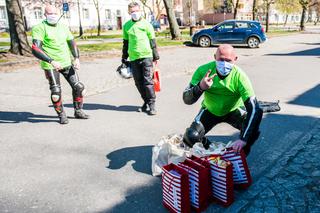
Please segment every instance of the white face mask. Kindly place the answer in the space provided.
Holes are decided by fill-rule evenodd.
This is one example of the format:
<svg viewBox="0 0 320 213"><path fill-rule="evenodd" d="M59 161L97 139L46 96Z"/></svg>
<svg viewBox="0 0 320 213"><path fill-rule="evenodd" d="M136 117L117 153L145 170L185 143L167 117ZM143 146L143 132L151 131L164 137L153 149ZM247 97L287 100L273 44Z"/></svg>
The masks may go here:
<svg viewBox="0 0 320 213"><path fill-rule="evenodd" d="M136 21L140 20L141 16L141 12L132 12L131 15L132 20Z"/></svg>
<svg viewBox="0 0 320 213"><path fill-rule="evenodd" d="M231 71L234 65L231 63L224 61L216 61L216 68L218 72L221 76L227 76Z"/></svg>
<svg viewBox="0 0 320 213"><path fill-rule="evenodd" d="M52 25L58 24L57 23L59 20L59 16L57 15L47 15L46 18L47 22Z"/></svg>

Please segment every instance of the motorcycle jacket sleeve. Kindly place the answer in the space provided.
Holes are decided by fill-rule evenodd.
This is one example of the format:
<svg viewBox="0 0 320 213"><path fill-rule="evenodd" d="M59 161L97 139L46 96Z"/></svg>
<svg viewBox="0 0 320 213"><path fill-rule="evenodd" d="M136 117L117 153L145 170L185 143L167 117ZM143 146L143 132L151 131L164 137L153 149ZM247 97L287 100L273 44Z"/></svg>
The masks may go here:
<svg viewBox="0 0 320 213"><path fill-rule="evenodd" d="M32 51L33 55L37 58L43 61L50 63L54 60L52 59L43 51L42 46L42 41L35 39L33 40Z"/></svg>
<svg viewBox="0 0 320 213"><path fill-rule="evenodd" d="M153 56L153 61L159 60L160 58L157 48L156 41L155 39L150 39L150 46L152 50Z"/></svg>
<svg viewBox="0 0 320 213"><path fill-rule="evenodd" d="M244 103L247 112L246 119L245 117L243 128L240 135L240 139L246 142L247 142L250 137L251 139L252 134L259 128L260 120L261 122L263 112L258 103L258 102L255 97L251 96L253 97L248 98Z"/></svg>
<svg viewBox="0 0 320 213"><path fill-rule="evenodd" d="M126 63L125 62L129 56L128 51L129 41L125 39L123 39L123 43L122 54L122 63Z"/></svg>
<svg viewBox="0 0 320 213"><path fill-rule="evenodd" d="M184 90L183 95L183 100L185 104L190 105L194 103L199 99L203 92L200 87L199 84L195 85L189 84L189 86Z"/></svg>
<svg viewBox="0 0 320 213"><path fill-rule="evenodd" d="M80 57L80 53L75 41L74 40L73 38L72 40L68 40L67 42L70 49L71 53L72 54L74 58L78 58Z"/></svg>

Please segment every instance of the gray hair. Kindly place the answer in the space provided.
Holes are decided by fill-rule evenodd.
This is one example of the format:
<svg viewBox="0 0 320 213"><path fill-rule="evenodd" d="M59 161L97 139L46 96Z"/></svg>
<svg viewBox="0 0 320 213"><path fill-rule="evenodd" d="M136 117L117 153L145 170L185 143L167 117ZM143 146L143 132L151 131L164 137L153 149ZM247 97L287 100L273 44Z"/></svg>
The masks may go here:
<svg viewBox="0 0 320 213"><path fill-rule="evenodd" d="M138 6L140 9L140 4L137 2L131 2L130 4L129 2L128 9Z"/></svg>

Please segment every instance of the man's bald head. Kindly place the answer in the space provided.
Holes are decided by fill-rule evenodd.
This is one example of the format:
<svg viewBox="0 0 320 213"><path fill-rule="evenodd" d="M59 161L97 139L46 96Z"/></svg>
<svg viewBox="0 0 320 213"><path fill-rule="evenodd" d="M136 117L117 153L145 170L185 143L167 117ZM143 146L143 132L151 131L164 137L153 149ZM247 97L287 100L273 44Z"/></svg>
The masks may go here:
<svg viewBox="0 0 320 213"><path fill-rule="evenodd" d="M53 5L47 5L45 8L45 15L58 15L58 9Z"/></svg>
<svg viewBox="0 0 320 213"><path fill-rule="evenodd" d="M231 45L227 44L220 44L218 48L215 55L215 59L218 61L226 61L232 63L234 63L237 59L237 57L233 47Z"/></svg>

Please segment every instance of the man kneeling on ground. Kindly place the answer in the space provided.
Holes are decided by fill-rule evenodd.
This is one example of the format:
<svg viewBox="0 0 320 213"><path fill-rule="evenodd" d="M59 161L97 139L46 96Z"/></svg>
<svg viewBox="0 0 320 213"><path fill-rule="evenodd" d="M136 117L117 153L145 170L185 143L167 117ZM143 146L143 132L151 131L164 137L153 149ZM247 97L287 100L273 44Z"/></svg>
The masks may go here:
<svg viewBox="0 0 320 213"><path fill-rule="evenodd" d="M190 105L196 102L204 92L204 99L202 103L202 107L200 111L189 128L187 128L183 139L185 144L191 147L197 142L202 142L205 148L209 148L209 142L204 135L219 123L225 122L240 130L240 138L233 143L233 149L238 152L243 148L247 157L250 152L251 147L258 138L260 134L259 127L262 118L263 112L260 108L250 81L246 74L240 68L234 64L237 59L234 49L231 45L223 44L218 47L215 56L215 61L210 62L199 67L195 72L189 85L183 93L183 99L186 104Z"/></svg>

